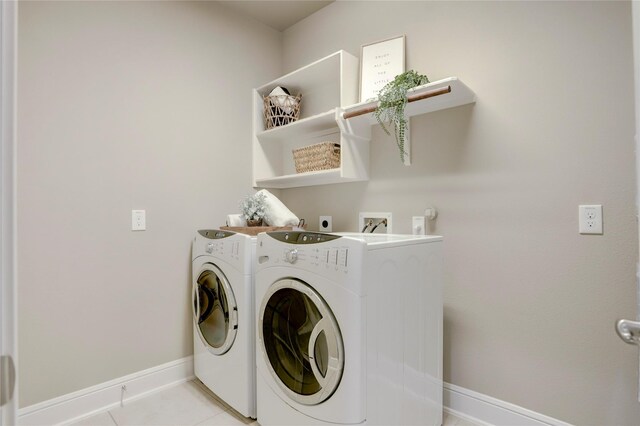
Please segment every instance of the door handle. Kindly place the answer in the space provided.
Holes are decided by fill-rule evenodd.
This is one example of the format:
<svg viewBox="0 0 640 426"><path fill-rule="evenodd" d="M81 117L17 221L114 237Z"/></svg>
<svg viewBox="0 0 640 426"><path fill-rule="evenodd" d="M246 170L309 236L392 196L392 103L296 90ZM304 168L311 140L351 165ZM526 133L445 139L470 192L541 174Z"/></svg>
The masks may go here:
<svg viewBox="0 0 640 426"><path fill-rule="evenodd" d="M622 319L616 322L616 331L620 338L626 343L634 345L640 345L640 322Z"/></svg>
<svg viewBox="0 0 640 426"><path fill-rule="evenodd" d="M8 403L13 397L15 386L16 375L15 374L15 366L12 357L7 355L0 356L0 407Z"/></svg>
<svg viewBox="0 0 640 426"><path fill-rule="evenodd" d="M315 351L318 338L321 332L325 331L325 338L327 339L327 343L329 346L331 342L328 340L333 336L327 336L327 331L325 330L328 326L328 322L326 318L322 318L314 327L310 336L308 347L309 362L314 376L322 388L325 388L327 381L327 377L321 373L318 367L317 362L315 355ZM328 356L333 355L329 353ZM328 370L325 372L328 373Z"/></svg>

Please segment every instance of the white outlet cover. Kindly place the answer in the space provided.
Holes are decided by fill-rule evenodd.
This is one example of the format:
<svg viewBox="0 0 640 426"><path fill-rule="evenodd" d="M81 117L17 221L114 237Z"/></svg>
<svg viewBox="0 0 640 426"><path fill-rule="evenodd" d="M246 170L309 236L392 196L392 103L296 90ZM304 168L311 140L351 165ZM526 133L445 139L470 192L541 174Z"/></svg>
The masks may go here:
<svg viewBox="0 0 640 426"><path fill-rule="evenodd" d="M424 216L413 216L412 219L412 234L415 235L425 235L426 233L425 227L426 221L426 217Z"/></svg>
<svg viewBox="0 0 640 426"><path fill-rule="evenodd" d="M319 216L319 221L318 228L320 232L332 232L332 216Z"/></svg>
<svg viewBox="0 0 640 426"><path fill-rule="evenodd" d="M602 205L579 205L579 234L594 234L599 235L603 234L603 212Z"/></svg>
<svg viewBox="0 0 640 426"><path fill-rule="evenodd" d="M142 231L146 230L146 210L132 210L132 218L131 231Z"/></svg>

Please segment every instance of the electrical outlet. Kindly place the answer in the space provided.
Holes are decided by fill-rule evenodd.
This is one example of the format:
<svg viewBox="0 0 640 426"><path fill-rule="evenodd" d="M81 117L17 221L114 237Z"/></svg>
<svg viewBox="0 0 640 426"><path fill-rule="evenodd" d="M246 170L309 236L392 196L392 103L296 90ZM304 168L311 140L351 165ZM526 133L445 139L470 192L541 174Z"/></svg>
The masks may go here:
<svg viewBox="0 0 640 426"><path fill-rule="evenodd" d="M602 205L579 205L579 234L603 234L603 214Z"/></svg>
<svg viewBox="0 0 640 426"><path fill-rule="evenodd" d="M145 210L132 210L132 220L131 231L142 231L146 230L146 214Z"/></svg>
<svg viewBox="0 0 640 426"><path fill-rule="evenodd" d="M412 234L415 235L425 235L426 233L426 225L425 216L413 216L412 219Z"/></svg>
<svg viewBox="0 0 640 426"><path fill-rule="evenodd" d="M332 216L320 216L319 219L319 226L318 228L320 232L332 232Z"/></svg>
<svg viewBox="0 0 640 426"><path fill-rule="evenodd" d="M379 233L388 234L392 233L392 213L388 212L359 212L359 226L358 231L364 233Z"/></svg>

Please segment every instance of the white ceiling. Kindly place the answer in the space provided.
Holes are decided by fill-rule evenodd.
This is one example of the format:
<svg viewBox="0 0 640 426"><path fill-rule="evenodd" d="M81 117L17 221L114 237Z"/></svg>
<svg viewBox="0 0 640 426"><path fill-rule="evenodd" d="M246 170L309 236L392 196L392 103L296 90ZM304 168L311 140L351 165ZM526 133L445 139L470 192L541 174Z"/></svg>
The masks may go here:
<svg viewBox="0 0 640 426"><path fill-rule="evenodd" d="M286 29L322 8L333 2L335 0L323 1L308 0L272 1L268 0L260 1L254 1L236 0L234 1L218 1L222 4L243 14L251 17L277 30L282 31Z"/></svg>

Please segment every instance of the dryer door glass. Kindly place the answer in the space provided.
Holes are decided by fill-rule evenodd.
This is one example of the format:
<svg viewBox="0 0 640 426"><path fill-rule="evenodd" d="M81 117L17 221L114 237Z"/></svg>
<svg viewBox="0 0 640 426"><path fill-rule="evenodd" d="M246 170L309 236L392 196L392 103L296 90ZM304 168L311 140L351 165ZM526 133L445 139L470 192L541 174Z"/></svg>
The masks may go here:
<svg viewBox="0 0 640 426"><path fill-rule="evenodd" d="M339 384L344 363L342 338L336 321L326 303L311 287L300 281L292 279L280 280L273 285L264 300L261 310L262 326L260 332L267 363L274 378L279 385L293 400L308 405L318 404L331 396Z"/></svg>
<svg viewBox="0 0 640 426"><path fill-rule="evenodd" d="M237 330L237 306L230 286L224 274L214 265L208 264L198 277L194 289L194 320L199 336L210 352L219 355L227 352L233 343Z"/></svg>

